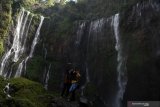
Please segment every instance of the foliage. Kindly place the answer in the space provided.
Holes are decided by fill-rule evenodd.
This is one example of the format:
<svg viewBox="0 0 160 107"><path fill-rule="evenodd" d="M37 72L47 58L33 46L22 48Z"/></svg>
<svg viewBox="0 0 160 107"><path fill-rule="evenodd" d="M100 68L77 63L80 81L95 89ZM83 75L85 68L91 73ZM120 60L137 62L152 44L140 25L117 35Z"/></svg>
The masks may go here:
<svg viewBox="0 0 160 107"><path fill-rule="evenodd" d="M46 97L48 96L42 85L36 82L31 81L24 78L17 78L6 80L3 79L5 78L0 77L0 99L1 101L0 106L5 107L9 107L7 106L12 107L47 107L48 103L49 103L49 99ZM12 97L13 98L5 98L6 95L3 93L3 89L7 83L8 82L10 82L11 86L10 87L12 91L10 93Z"/></svg>
<svg viewBox="0 0 160 107"><path fill-rule="evenodd" d="M3 41L4 40L0 39L0 58L2 56L4 49L3 45Z"/></svg>
<svg viewBox="0 0 160 107"><path fill-rule="evenodd" d="M3 39L7 36L10 23L11 23L11 12L12 8L11 10L11 4L12 4L11 0L6 0L8 1L4 0L0 0L0 13L1 11L0 17L0 21L1 19L0 24L0 38Z"/></svg>
<svg viewBox="0 0 160 107"><path fill-rule="evenodd" d="M8 35L9 28L11 23L11 12L12 8L11 10L11 4L12 4L11 0L6 0L8 1L4 0L0 0L0 14L1 12L0 17L0 58L3 52L4 52L4 48L3 45L4 41Z"/></svg>
<svg viewBox="0 0 160 107"><path fill-rule="evenodd" d="M28 61L27 72L26 77L29 79L36 81L41 80L42 75L36 75L39 74L43 74L44 61L43 61L42 57L38 56L37 56L33 58Z"/></svg>
<svg viewBox="0 0 160 107"><path fill-rule="evenodd" d="M2 100L5 96L3 91L4 85L5 87L6 82L3 77L0 76L0 100Z"/></svg>

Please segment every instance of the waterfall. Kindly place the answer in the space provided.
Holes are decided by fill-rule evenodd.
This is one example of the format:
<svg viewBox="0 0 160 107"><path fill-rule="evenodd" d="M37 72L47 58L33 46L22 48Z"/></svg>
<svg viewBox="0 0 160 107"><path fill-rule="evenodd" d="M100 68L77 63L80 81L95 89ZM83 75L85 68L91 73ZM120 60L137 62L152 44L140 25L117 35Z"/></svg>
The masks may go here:
<svg viewBox="0 0 160 107"><path fill-rule="evenodd" d="M35 37L32 43L31 50L29 56L31 58L32 58L34 50L35 47L38 41L41 27L43 23L44 19L43 15L42 17L41 15L41 20L39 26L35 35Z"/></svg>
<svg viewBox="0 0 160 107"><path fill-rule="evenodd" d="M124 54L123 56L122 46L119 33L119 14L116 14L116 15L112 17L112 25L114 29L114 33L116 41L116 45L115 48L118 54L117 57L117 63L118 61L117 70L117 74L118 74L117 78L118 86L118 90L115 100L116 104L115 107L121 107L121 102L123 99L123 97L125 90L127 82L126 72L125 59Z"/></svg>
<svg viewBox="0 0 160 107"><path fill-rule="evenodd" d="M51 65L50 63L48 70L45 75L44 86L47 91L48 88L48 83L50 76L50 71Z"/></svg>
<svg viewBox="0 0 160 107"><path fill-rule="evenodd" d="M32 15L28 26L26 32L25 36L24 43L22 47L22 52L24 53L26 45L27 38L29 30L33 17L33 15Z"/></svg>
<svg viewBox="0 0 160 107"><path fill-rule="evenodd" d="M45 61L47 57L47 48L46 48L44 43L43 42L43 47L42 52L44 56Z"/></svg>
<svg viewBox="0 0 160 107"><path fill-rule="evenodd" d="M75 43L77 46L80 45L81 39L84 32L84 29L86 25L86 22L81 23L83 24L79 23L78 31L77 29L77 33L76 36L77 34Z"/></svg>
<svg viewBox="0 0 160 107"><path fill-rule="evenodd" d="M31 46L31 50L29 55L30 56L26 57L25 62L25 73L26 71L26 66L28 59L33 57L33 54L34 50L39 38L40 30L42 26L44 19L44 18L45 17L41 16L41 20L39 26L37 30L33 41Z"/></svg>
<svg viewBox="0 0 160 107"><path fill-rule="evenodd" d="M12 73L12 68L10 69L9 66L11 65L13 67L12 65L17 62L19 61L20 57L24 54L26 49L26 45L27 39L31 24L33 17L34 16L28 17L30 16L30 12L25 10L26 9L22 8L17 19L17 24L15 30L13 34L13 42L10 49L4 54L1 60L0 71L0 75L4 76L5 77L9 77L11 76L13 72ZM34 49L38 41L38 36L39 38L40 31L44 18L45 17L41 16L41 20L38 28L37 29L33 42L31 46L31 50L29 56L25 58L25 59L20 62L17 70L15 74L15 77L18 77L22 75L23 66L25 65L25 70L26 68L26 64L29 58L31 58L33 55ZM8 68L9 69L11 70L9 72Z"/></svg>
<svg viewBox="0 0 160 107"><path fill-rule="evenodd" d="M19 64L19 65L15 75L15 77L20 77L22 73L23 66L24 60Z"/></svg>
<svg viewBox="0 0 160 107"><path fill-rule="evenodd" d="M88 66L86 62L86 82L85 83L81 88L82 92L81 90L81 96L84 96L84 90L89 82L90 82L89 72L88 71Z"/></svg>
<svg viewBox="0 0 160 107"><path fill-rule="evenodd" d="M24 63L25 68L24 75L26 72L26 66L28 59L33 57L33 53L36 45L37 44L40 32L40 30L42 26L44 18L45 17L41 16L41 20L39 26L37 30L33 41L31 46L31 50L29 56L26 57L19 65L18 69L17 69L15 77L17 77L18 75L18 77L22 75L23 63Z"/></svg>
<svg viewBox="0 0 160 107"><path fill-rule="evenodd" d="M29 30L33 17L34 16L32 16L26 31L24 42L23 46L22 47L22 51L24 54L25 48L27 37ZM24 59L19 65L15 75L15 77L20 77L22 74L23 67Z"/></svg>
<svg viewBox="0 0 160 107"><path fill-rule="evenodd" d="M21 56L22 55L23 39L22 37L24 37L24 33L26 26L26 22L27 24L28 17L30 13L30 12L27 11L27 13L25 16L25 12L26 12L24 8L23 7L18 17L16 29L15 28L13 43L10 49L8 49L10 50L6 52L2 58L1 62L0 71L0 75L7 76L7 71L5 71L4 72L5 66L6 68L9 63L9 59L13 56L12 60L13 62L17 62Z"/></svg>
<svg viewBox="0 0 160 107"><path fill-rule="evenodd" d="M13 66L12 64L11 68L8 78L11 78L13 70ZM6 77L6 76L5 75L5 77Z"/></svg>
<svg viewBox="0 0 160 107"><path fill-rule="evenodd" d="M8 84L4 87L3 91L5 95L6 94L7 97L10 98L11 98L10 91L10 83L6 83Z"/></svg>
<svg viewBox="0 0 160 107"><path fill-rule="evenodd" d="M47 48L45 46L44 51L44 58L46 61L47 55Z"/></svg>
<svg viewBox="0 0 160 107"><path fill-rule="evenodd" d="M12 50L13 48L15 53L13 54L15 54L13 60L15 62L17 62L19 59L22 53L21 51L23 46L22 47L23 43L24 33L25 26L26 28L26 23L28 19L28 17L30 13L30 12L27 11L27 15L25 17L24 22L24 23L18 23L19 24L16 30L15 38L14 39L13 44L12 48L13 46ZM24 16L24 12L25 12L23 7L23 14ZM23 16L21 20L22 20L22 22L23 22L23 17L24 18Z"/></svg>

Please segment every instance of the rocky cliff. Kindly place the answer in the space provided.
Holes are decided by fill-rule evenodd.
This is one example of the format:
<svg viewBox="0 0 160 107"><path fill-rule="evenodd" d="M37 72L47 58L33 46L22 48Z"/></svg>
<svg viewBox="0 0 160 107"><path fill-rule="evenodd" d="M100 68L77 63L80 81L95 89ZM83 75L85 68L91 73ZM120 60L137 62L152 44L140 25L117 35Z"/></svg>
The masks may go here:
<svg viewBox="0 0 160 107"><path fill-rule="evenodd" d="M27 65L24 65L22 71L25 70L26 74L21 75L35 81L41 82L49 90L59 92L62 86L63 75L66 63L72 63L74 67L80 67L82 78L80 82L80 95L85 97L96 106L100 106L117 107L122 105L126 106L127 101L132 100L159 100L159 66L159 27L159 18L160 4L158 0L125 1L121 2L111 1L110 0L106 1L101 0L92 4L89 0L83 3L83 0L77 3L73 2L69 2L64 5L57 3L53 6L45 5L36 1L34 3L30 2L26 5L20 2L13 2L12 8L8 12L11 18L11 10L19 12L22 5L26 8L26 13L29 11L36 16L31 25L27 44L26 52L20 57L20 61L12 63L13 69L13 75L16 74L17 68L22 66L21 62L25 61L26 56L29 55L31 49L30 44L31 44L39 24L41 15L45 16L41 29L39 38L34 50L33 56L28 60ZM93 9L94 6L98 6L101 4L103 8L97 8ZM11 45L6 43L3 47L11 47ZM13 26L16 26L16 21L12 18L14 22ZM14 36L12 35L9 41L12 41ZM11 70L9 66L8 73L9 76ZM91 3L87 7L86 3ZM9 25L4 28L9 29ZM16 17L17 15L12 16Z"/></svg>

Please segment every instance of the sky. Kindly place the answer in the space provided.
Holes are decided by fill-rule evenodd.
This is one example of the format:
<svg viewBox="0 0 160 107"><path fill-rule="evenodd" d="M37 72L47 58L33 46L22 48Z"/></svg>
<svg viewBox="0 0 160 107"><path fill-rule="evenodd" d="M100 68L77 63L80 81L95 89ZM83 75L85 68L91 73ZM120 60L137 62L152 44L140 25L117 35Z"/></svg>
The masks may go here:
<svg viewBox="0 0 160 107"><path fill-rule="evenodd" d="M77 0L66 0L66 2L70 1L74 1L77 2ZM41 1L45 1L47 0L43 0Z"/></svg>
<svg viewBox="0 0 160 107"><path fill-rule="evenodd" d="M65 0L68 1L73 1L77 2L77 0Z"/></svg>

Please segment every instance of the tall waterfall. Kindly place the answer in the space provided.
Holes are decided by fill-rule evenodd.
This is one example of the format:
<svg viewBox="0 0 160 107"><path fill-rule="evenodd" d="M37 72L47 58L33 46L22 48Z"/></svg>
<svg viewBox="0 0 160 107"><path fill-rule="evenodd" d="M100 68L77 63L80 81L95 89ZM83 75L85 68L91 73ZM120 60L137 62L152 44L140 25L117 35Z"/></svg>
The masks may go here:
<svg viewBox="0 0 160 107"><path fill-rule="evenodd" d="M40 30L42 26L44 19L43 15L42 17L41 15L41 20L38 28L36 32L35 37L33 41L31 46L31 50L29 55L30 56L26 57L25 62L25 69L26 71L26 66L28 59L33 57L33 54L34 50L39 38Z"/></svg>
<svg viewBox="0 0 160 107"><path fill-rule="evenodd" d="M90 82L89 72L88 71L88 66L86 62L86 72L85 76L86 74L86 79L85 83L81 88L82 92L81 90L81 96L84 96L84 90L89 82Z"/></svg>
<svg viewBox="0 0 160 107"><path fill-rule="evenodd" d="M86 75L85 80L86 80L84 84L81 88L82 92L81 90L81 96L84 96L84 91L87 85L90 81L89 69L89 65L88 63L89 59L88 59L90 55L89 54L90 45L93 45L96 51L97 49L96 44L95 46L98 36L98 35L101 31L101 30L104 25L105 21L102 17L102 19L96 20L91 22L89 28L88 39L87 37L86 55L85 68L86 66L85 71L85 77ZM78 37L76 38L80 37L80 34L82 37L82 28L85 27L85 23L82 23L79 28L77 34Z"/></svg>
<svg viewBox="0 0 160 107"><path fill-rule="evenodd" d="M30 27L32 22L33 16L30 16L30 12L25 10L26 9L22 8L19 14L17 21L17 23L13 36L14 37L13 40L11 47L3 56L1 61L0 70L0 75L4 76L5 77L11 77L13 69L12 68L15 62L16 64L25 52L26 48L27 39ZM24 64L26 64L27 60L33 56L34 49L37 43L38 38L40 33L40 31L44 18L45 17L41 16L41 20L38 28L36 32L35 37L31 46L31 51L28 57L21 61L21 64L20 62L17 70L15 74L14 72L15 77L18 77L22 75L22 72ZM10 66L11 64L11 68L10 70Z"/></svg>
<svg viewBox="0 0 160 107"><path fill-rule="evenodd" d="M44 43L43 44L43 45L42 51L43 55L45 61L47 57L47 49Z"/></svg>
<svg viewBox="0 0 160 107"><path fill-rule="evenodd" d="M26 71L26 66L28 59L33 57L33 54L34 50L39 38L40 30L42 26L44 19L43 15L42 17L41 15L41 20L39 26L37 30L33 41L31 46L31 50L29 56L26 57L19 65L18 69L17 69L15 77L18 77L22 75L23 66L25 66L25 70L24 74Z"/></svg>
<svg viewBox="0 0 160 107"><path fill-rule="evenodd" d="M20 77L21 76L24 63L24 59L19 65L15 75L15 77Z"/></svg>
<svg viewBox="0 0 160 107"><path fill-rule="evenodd" d="M45 78L44 82L44 86L47 91L48 87L48 83L50 75L50 71L51 65L50 63L48 70L45 75L45 76L44 80Z"/></svg>
<svg viewBox="0 0 160 107"><path fill-rule="evenodd" d="M117 78L118 86L118 90L115 100L116 104L115 107L121 107L121 102L123 99L123 97L125 90L127 82L126 72L126 68L125 59L126 59L124 55L123 56L122 46L120 38L119 29L119 14L116 14L116 15L112 17L112 25L114 29L114 33L116 41L116 45L115 48L118 53L117 58L118 65L117 66L117 72L118 74Z"/></svg>
<svg viewBox="0 0 160 107"><path fill-rule="evenodd" d="M15 77L20 77L22 73L24 63L24 59L19 65L15 75ZM28 26L27 28L26 35L25 33L26 38L24 39L24 43L22 49L22 51L25 51L25 48L27 37L29 30L33 17L34 16L32 16Z"/></svg>
<svg viewBox="0 0 160 107"><path fill-rule="evenodd" d="M34 50L35 47L37 43L39 38L40 30L42 26L44 19L43 15L42 17L41 15L41 20L39 26L35 35L35 37L32 43L31 50L29 56L31 58L32 58Z"/></svg>
<svg viewBox="0 0 160 107"><path fill-rule="evenodd" d="M8 52L7 51L3 57L2 57L0 69L0 75L2 75L6 77L7 75L7 71L5 71L5 66L6 68L9 62L9 60L12 56L12 61L15 62L17 62L21 56L23 52L24 52L22 48L24 44L24 40L22 40L26 38L26 37L24 33L26 26L26 22L27 24L28 17L30 13L30 12L27 11L27 13L25 16L25 12L26 12L24 8L23 7L18 17L17 25L15 30L14 35L13 43L11 47Z"/></svg>
<svg viewBox="0 0 160 107"><path fill-rule="evenodd" d="M83 35L86 24L86 22L82 22L84 23L79 23L79 25L78 29L76 33L77 33L76 36L75 44L76 46L80 45L81 39L82 39L82 35Z"/></svg>

